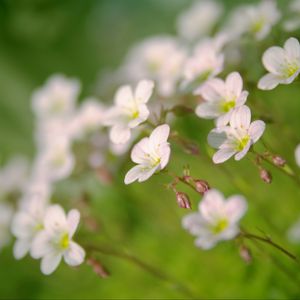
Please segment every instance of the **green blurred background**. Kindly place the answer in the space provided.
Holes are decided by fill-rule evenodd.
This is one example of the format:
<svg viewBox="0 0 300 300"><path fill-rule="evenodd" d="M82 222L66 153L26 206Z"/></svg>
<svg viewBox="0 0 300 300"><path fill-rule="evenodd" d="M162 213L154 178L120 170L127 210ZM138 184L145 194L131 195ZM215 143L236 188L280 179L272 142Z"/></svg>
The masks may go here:
<svg viewBox="0 0 300 300"><path fill-rule="evenodd" d="M0 0L0 159L2 163L15 154L23 153L29 157L34 156L33 131L33 118L30 107L30 96L33 89L42 84L49 75L59 72L79 78L83 86L82 97L86 95L97 95L104 101L111 101L97 86L101 73L117 67L131 45L142 38L161 33L175 34L175 22L177 14L192 1L186 0L20 0ZM194 247L193 238L181 229L181 217L187 212L178 208L172 192L164 189L163 184L169 182L167 177L159 175L143 184L134 184L125 188L121 180L131 164L127 164L121 171L116 183L112 186L101 185L95 178L80 178L80 183L74 185L74 195L78 189L86 191L91 198L92 214L105 224L105 231L116 248L124 249L163 271L190 288L195 296L201 298L295 299L300 297L300 266L266 245L261 250L252 244L253 262L247 265L239 256L238 248L234 242L222 243L208 253ZM198 142L202 153L198 158L187 155L178 147L174 146L170 168L180 174L183 165L190 163L193 176L208 180L211 186L219 188L226 196L236 193L243 193L249 201L249 210L243 222L244 227L253 232L263 231L290 250L300 255L300 246L289 244L285 237L286 230L300 215L300 190L293 182L275 169L269 168L274 178L272 185L267 185L260 180L258 172L249 159L238 162L227 162L225 168L214 166L206 156L206 136L213 123L189 115L176 123L178 130ZM117 298L183 298L182 294L172 285L157 278L125 260L103 255L98 256L111 273L110 277L101 280L86 264L74 270L62 264L52 276L46 277L39 272L39 262L28 258L16 262L12 256L11 247L6 247L0 255L0 297L4 299L82 299ZM265 140L295 168L294 150L299 140L300 83L296 83L291 86L282 86L271 92L261 92L252 87L249 103L258 116L271 114L275 121L266 131ZM246 1L228 0L221 2L228 8ZM190 193L195 208L199 200L199 195ZM97 241L103 230L91 236ZM280 1L282 8L286 1ZM277 42L284 41L287 35ZM258 55L256 63L260 65ZM81 234L83 240L88 238Z"/></svg>

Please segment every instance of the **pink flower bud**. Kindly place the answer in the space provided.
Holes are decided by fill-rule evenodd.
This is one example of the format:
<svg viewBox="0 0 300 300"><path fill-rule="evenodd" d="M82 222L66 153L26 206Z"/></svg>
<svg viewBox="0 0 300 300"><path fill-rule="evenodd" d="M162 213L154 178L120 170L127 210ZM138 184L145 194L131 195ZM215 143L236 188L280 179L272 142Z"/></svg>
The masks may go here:
<svg viewBox="0 0 300 300"><path fill-rule="evenodd" d="M99 277L104 278L108 277L110 275L106 268L97 260L91 257L90 256L87 260L87 264L91 266L93 270Z"/></svg>
<svg viewBox="0 0 300 300"><path fill-rule="evenodd" d="M273 156L272 159L273 163L277 166L282 167L286 164L286 160L283 158L279 156Z"/></svg>
<svg viewBox="0 0 300 300"><path fill-rule="evenodd" d="M189 198L187 194L182 192L176 192L176 196L177 202L179 206L180 207L186 209L191 209L191 204Z"/></svg>
<svg viewBox="0 0 300 300"><path fill-rule="evenodd" d="M252 260L252 256L249 248L243 245L243 246L240 247L239 252L240 256L246 263L250 263Z"/></svg>
<svg viewBox="0 0 300 300"><path fill-rule="evenodd" d="M202 180L196 179L198 180L194 180L196 191L197 189L197 192L203 195L204 193L210 189L208 182L204 180Z"/></svg>
<svg viewBox="0 0 300 300"><path fill-rule="evenodd" d="M270 172L264 169L261 169L260 172L260 176L263 181L269 184L272 182L272 176Z"/></svg>

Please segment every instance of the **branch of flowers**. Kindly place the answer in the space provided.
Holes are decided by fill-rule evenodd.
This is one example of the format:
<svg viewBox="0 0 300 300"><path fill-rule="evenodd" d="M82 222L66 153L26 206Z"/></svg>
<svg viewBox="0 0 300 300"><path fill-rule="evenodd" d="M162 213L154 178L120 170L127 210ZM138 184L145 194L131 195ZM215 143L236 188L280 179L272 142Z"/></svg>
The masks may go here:
<svg viewBox="0 0 300 300"><path fill-rule="evenodd" d="M155 267L152 266L138 258L130 254L113 249L108 247L100 246L89 245L84 248L91 253L94 252L115 257L126 260L132 263L147 272L151 274L155 277L168 283L180 292L185 296L191 299L198 299L198 297L195 297L188 287L184 285Z"/></svg>
<svg viewBox="0 0 300 300"><path fill-rule="evenodd" d="M265 237L260 236L250 233L243 231L240 233L240 237L245 238L247 238L251 240L255 240L260 241L267 244L275 248L287 256L291 259L296 263L300 265L300 263L298 257L293 254L278 244L274 242L271 238L267 236Z"/></svg>

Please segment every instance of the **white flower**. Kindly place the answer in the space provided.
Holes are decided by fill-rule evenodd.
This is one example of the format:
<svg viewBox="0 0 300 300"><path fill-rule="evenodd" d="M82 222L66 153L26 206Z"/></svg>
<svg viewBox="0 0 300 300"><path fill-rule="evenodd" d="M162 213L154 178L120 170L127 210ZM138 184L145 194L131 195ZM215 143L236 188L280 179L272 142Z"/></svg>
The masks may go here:
<svg viewBox="0 0 300 300"><path fill-rule="evenodd" d="M295 159L298 166L300 167L300 144L296 147L295 152Z"/></svg>
<svg viewBox="0 0 300 300"><path fill-rule="evenodd" d="M33 172L35 177L47 178L51 181L56 181L64 179L68 177L72 172L75 164L75 160L74 156L71 151L71 146L69 140L58 138L53 140L51 146L41 150L36 159L34 166Z"/></svg>
<svg viewBox="0 0 300 300"><path fill-rule="evenodd" d="M133 92L131 87L127 85L120 87L117 92L115 98L115 105L107 113L106 124L112 126L110 133L110 138L113 143L120 144L124 144L130 139L131 135L131 130L139 125L148 119L149 113L148 108L146 104L150 98L153 92L154 84L151 80L141 80L138 84L134 92Z"/></svg>
<svg viewBox="0 0 300 300"><path fill-rule="evenodd" d="M14 217L13 217L11 229L13 234L17 239L14 245L13 251L16 259L20 259L24 257L30 250L32 242L35 237L44 227L43 223L46 207L46 201L38 196L32 196L32 198L25 201L21 203L21 207L19 211L15 213Z"/></svg>
<svg viewBox="0 0 300 300"><path fill-rule="evenodd" d="M296 244L300 242L300 218L297 222L290 227L287 233L287 237L289 240L291 242Z"/></svg>
<svg viewBox="0 0 300 300"><path fill-rule="evenodd" d="M58 205L52 205L47 210L44 219L44 229L37 234L32 243L31 252L32 257L37 259L42 258L41 265L41 270L43 274L48 275L52 273L58 266L62 258L63 258L68 265L72 266L76 266L80 264L84 261L85 253L81 246L80 246L72 240L74 234L78 226L80 217L79 212L75 209L72 210L66 215L63 209Z"/></svg>
<svg viewBox="0 0 300 300"><path fill-rule="evenodd" d="M36 114L39 118L44 120L51 118L63 118L69 115L73 112L76 100L80 89L80 85L78 81L73 79L68 79L62 75L52 75L48 80L44 86L34 92L32 102L33 109Z"/></svg>
<svg viewBox="0 0 300 300"><path fill-rule="evenodd" d="M190 214L184 217L182 223L184 228L197 238L195 242L196 246L205 249L210 249L216 245L216 243L222 240L228 240L232 239L238 235L239 231L238 223L245 213L247 209L247 203L243 196L236 195L232 196L225 200L223 195L218 190L209 190L204 195L203 199L199 205L199 212Z"/></svg>
<svg viewBox="0 0 300 300"><path fill-rule="evenodd" d="M265 129L265 123L260 120L255 121L251 123L251 112L249 108L245 105L235 109L231 116L230 122L230 126L226 126L214 129L209 133L208 138L208 143L214 148L219 150L214 154L213 159L214 164L221 163L227 160L235 154L235 160L239 160L243 158L247 153L252 145L257 142L262 135Z"/></svg>
<svg viewBox="0 0 300 300"><path fill-rule="evenodd" d="M103 124L104 120L104 108L97 100L92 98L89 98L83 102L77 113L72 118L70 127L71 135L74 138L79 139L83 137L88 134L90 134L101 128Z"/></svg>
<svg viewBox="0 0 300 300"><path fill-rule="evenodd" d="M181 72L186 56L186 52L174 37L166 36L156 36L147 39L141 42L130 50L124 65L121 69L121 75L127 79L129 79L135 82L143 78L148 78L155 81L158 93L162 96L167 97L173 94L176 90L176 86L180 78L182 72Z"/></svg>
<svg viewBox="0 0 300 300"><path fill-rule="evenodd" d="M269 90L274 89L277 85L282 84L289 84L294 81L299 74L300 70L300 46L299 41L295 38L289 38L285 43L283 48L276 46L271 47L267 49L263 55L262 60L264 67L270 72L261 78L258 84L258 88L264 90Z"/></svg>
<svg viewBox="0 0 300 300"><path fill-rule="evenodd" d="M177 24L178 31L181 37L190 41L192 41L209 34L217 22L220 17L222 13L223 9L219 2L211 0L200 0L194 1L192 5L178 17Z"/></svg>
<svg viewBox="0 0 300 300"><path fill-rule="evenodd" d="M224 55L219 52L220 48L219 41L214 39L207 39L197 44L191 57L187 59L184 67L183 72L184 80L182 84L183 88L192 83L198 86L203 83L207 80L212 78L222 72L224 63Z"/></svg>
<svg viewBox="0 0 300 300"><path fill-rule="evenodd" d="M299 17L300 13L300 0L295 0L289 3L289 17L291 14L291 18L287 20L283 23L283 27L287 32L293 31L299 28L300 26L300 21Z"/></svg>
<svg viewBox="0 0 300 300"><path fill-rule="evenodd" d="M249 33L253 35L257 40L261 40L265 38L270 32L273 26L280 20L281 14L276 5L276 2L272 0L265 0L255 5L243 5L237 8L232 14L227 25L225 25L225 31L231 34L232 38L237 38L241 35L245 33Z"/></svg>
<svg viewBox="0 0 300 300"><path fill-rule="evenodd" d="M128 172L125 177L125 184L129 184L137 180L140 182L146 181L150 177L157 171L159 171L166 167L168 163L170 155L170 146L168 142L167 142L170 131L169 125L165 124L159 126L155 129L153 131L149 137L145 137L139 142L135 145L131 153L131 158L137 165L130 170Z"/></svg>
<svg viewBox="0 0 300 300"><path fill-rule="evenodd" d="M8 204L4 202L0 202L0 250L10 242L11 235L10 234L10 228L11 220L13 215L13 211L12 207Z"/></svg>
<svg viewBox="0 0 300 300"><path fill-rule="evenodd" d="M228 75L225 81L218 78L211 79L206 82L201 88L199 92L205 101L196 107L196 113L199 117L207 119L216 119L216 123L217 127L223 126L227 125L230 119L232 113L235 108L240 106L244 104L247 100L248 92L242 90L243 86L243 82L241 77L239 73L233 72Z"/></svg>

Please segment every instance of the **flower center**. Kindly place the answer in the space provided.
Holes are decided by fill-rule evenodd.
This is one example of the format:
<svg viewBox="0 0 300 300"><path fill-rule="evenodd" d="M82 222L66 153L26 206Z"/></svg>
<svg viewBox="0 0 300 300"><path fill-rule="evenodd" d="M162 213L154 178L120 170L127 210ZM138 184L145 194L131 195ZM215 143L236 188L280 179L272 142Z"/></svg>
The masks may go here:
<svg viewBox="0 0 300 300"><path fill-rule="evenodd" d="M298 71L299 67L297 64L298 63L287 63L284 70L284 73L287 78L292 76L293 75Z"/></svg>
<svg viewBox="0 0 300 300"><path fill-rule="evenodd" d="M227 112L225 113L229 112L233 107L234 109L235 103L235 101L233 100L229 100L231 101L226 101L222 103L221 108L222 112Z"/></svg>
<svg viewBox="0 0 300 300"><path fill-rule="evenodd" d="M69 247L70 241L69 242L69 237L68 233L64 233L61 238L59 242L60 249L61 247L64 251L65 250Z"/></svg>
<svg viewBox="0 0 300 300"><path fill-rule="evenodd" d="M242 151L248 143L250 139L250 137L251 136L247 135L245 136L241 139L237 141L236 150L238 151Z"/></svg>
<svg viewBox="0 0 300 300"><path fill-rule="evenodd" d="M252 24L250 31L251 29L251 32L255 33L253 34L260 32L263 28L265 24L265 20L262 18L261 18L257 20Z"/></svg>
<svg viewBox="0 0 300 300"><path fill-rule="evenodd" d="M218 234L222 232L228 227L229 223L227 219L221 219L213 226L212 230L214 234Z"/></svg>
<svg viewBox="0 0 300 300"><path fill-rule="evenodd" d="M37 223L34 228L34 231L38 232L39 231L43 229L44 229L44 227L42 223Z"/></svg>
<svg viewBox="0 0 300 300"><path fill-rule="evenodd" d="M65 105L64 101L59 100L61 99L56 99L52 104L50 108L50 112L54 114L57 113L59 113L63 111L65 107Z"/></svg>
<svg viewBox="0 0 300 300"><path fill-rule="evenodd" d="M65 155L61 154L63 153L58 153L57 155L53 157L52 162L52 163L55 167L59 167L63 165L65 161Z"/></svg>

